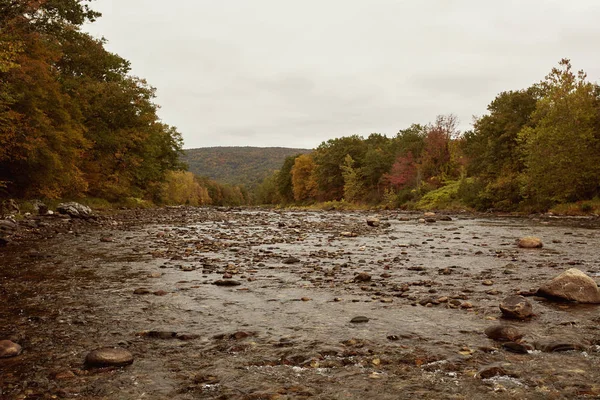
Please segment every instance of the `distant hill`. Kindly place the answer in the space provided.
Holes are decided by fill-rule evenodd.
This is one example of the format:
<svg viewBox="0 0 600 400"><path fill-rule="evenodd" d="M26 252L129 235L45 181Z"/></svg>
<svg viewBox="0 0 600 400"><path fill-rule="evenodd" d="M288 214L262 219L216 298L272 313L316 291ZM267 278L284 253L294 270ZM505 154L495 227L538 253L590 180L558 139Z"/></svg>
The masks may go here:
<svg viewBox="0 0 600 400"><path fill-rule="evenodd" d="M310 149L300 149L276 147L261 148L257 147L206 147L208 148L186 149L182 159L188 166L189 171L197 175L208 177L221 183L226 183L236 185L243 185L249 188L254 188L273 172L281 167L286 157L310 152Z"/></svg>

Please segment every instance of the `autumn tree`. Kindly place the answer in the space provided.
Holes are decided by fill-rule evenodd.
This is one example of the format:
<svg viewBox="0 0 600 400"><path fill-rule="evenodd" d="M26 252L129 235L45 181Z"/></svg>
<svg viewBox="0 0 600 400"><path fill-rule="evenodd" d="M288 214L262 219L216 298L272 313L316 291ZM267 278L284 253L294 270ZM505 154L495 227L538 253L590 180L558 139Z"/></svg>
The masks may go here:
<svg viewBox="0 0 600 400"><path fill-rule="evenodd" d="M292 175L292 180L294 199L298 202L303 202L315 199L317 191L317 184L315 174L315 163L311 155L304 154L297 157L291 171Z"/></svg>
<svg viewBox="0 0 600 400"><path fill-rule="evenodd" d="M180 134L173 128L161 122L156 115L157 106L153 102L155 90L142 80L129 75L129 62L105 49L103 40L98 40L81 31L81 26L96 19L100 15L91 9L85 0L55 0L33 1L13 0L0 3L0 155L0 181L9 182L7 187L13 196L71 197L87 194L116 200L126 195L143 196L156 196L168 170L180 168L178 157L182 143Z"/></svg>
<svg viewBox="0 0 600 400"><path fill-rule="evenodd" d="M457 118L453 115L441 115L436 118L436 122L428 126L426 135L424 139L424 146L420 162L421 166L421 170L425 179L435 179L437 185L445 180L457 176L456 166L451 163L452 159L450 148L451 140L457 139L459 135Z"/></svg>
<svg viewBox="0 0 600 400"><path fill-rule="evenodd" d="M407 154L398 156L389 173L386 174L385 177L391 186L397 189L404 189L410 187L417 187L419 176L419 169L413 153L410 150Z"/></svg>

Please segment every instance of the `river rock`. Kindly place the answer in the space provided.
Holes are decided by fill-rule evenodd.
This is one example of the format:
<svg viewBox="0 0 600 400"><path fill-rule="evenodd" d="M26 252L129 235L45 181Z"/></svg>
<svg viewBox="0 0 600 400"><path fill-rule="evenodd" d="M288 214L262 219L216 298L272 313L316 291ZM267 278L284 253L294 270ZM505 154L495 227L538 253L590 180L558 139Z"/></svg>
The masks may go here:
<svg viewBox="0 0 600 400"><path fill-rule="evenodd" d="M119 367L132 364L134 360L132 354L128 351L122 348L114 347L106 347L104 348L97 349L88 353L85 359L85 365L89 367Z"/></svg>
<svg viewBox="0 0 600 400"><path fill-rule="evenodd" d="M0 222L0 233L4 233L9 234L13 233L17 230L18 226L16 222L10 219L1 219Z"/></svg>
<svg viewBox="0 0 600 400"><path fill-rule="evenodd" d="M535 237L524 237L518 240L518 247L523 248L540 248L544 247L542 242L539 238Z"/></svg>
<svg viewBox="0 0 600 400"><path fill-rule="evenodd" d="M530 349L530 347L521 343L511 342L507 342L502 345L503 349L510 352L520 354L527 354Z"/></svg>
<svg viewBox="0 0 600 400"><path fill-rule="evenodd" d="M0 340L0 358L7 358L14 357L20 355L22 351L22 347L20 345L9 340Z"/></svg>
<svg viewBox="0 0 600 400"><path fill-rule="evenodd" d="M507 325L495 325L489 327L484 330L485 334L491 339L498 341L503 341L514 342L518 340L523 337L523 334L519 332L517 328Z"/></svg>
<svg viewBox="0 0 600 400"><path fill-rule="evenodd" d="M542 296L559 298L571 301L576 301L582 303L587 303L600 304L600 292L596 283L593 279L578 269L572 267L543 285L538 290L538 294Z"/></svg>
<svg viewBox="0 0 600 400"><path fill-rule="evenodd" d="M371 280L371 275L365 272L362 272L355 276L354 281L355 282L366 282Z"/></svg>
<svg viewBox="0 0 600 400"><path fill-rule="evenodd" d="M548 341L539 341L534 343L535 349L539 350L543 352L551 352L574 351L582 351L586 350L586 346L578 342L569 340L550 340Z"/></svg>
<svg viewBox="0 0 600 400"><path fill-rule="evenodd" d="M39 200L34 200L32 203L34 211L36 211L38 215L47 215L49 210L47 205L41 201Z"/></svg>
<svg viewBox="0 0 600 400"><path fill-rule="evenodd" d="M143 336L160 339L172 339L176 338L177 334L177 332L169 331L147 331L149 332L144 332Z"/></svg>
<svg viewBox="0 0 600 400"><path fill-rule="evenodd" d="M237 286L241 285L241 283L237 281L229 279L224 279L222 280L218 280L212 283L215 285L218 286Z"/></svg>
<svg viewBox="0 0 600 400"><path fill-rule="evenodd" d="M19 214L20 210L18 205L14 199L7 199L9 200L4 200L0 205L0 215L12 215Z"/></svg>
<svg viewBox="0 0 600 400"><path fill-rule="evenodd" d="M505 368L511 364L501 363L495 363L484 366L478 371L476 376L481 379L487 379L491 378L495 376L500 376L509 375Z"/></svg>
<svg viewBox="0 0 600 400"><path fill-rule="evenodd" d="M513 295L507 297L503 299L499 306L500 309L504 317L518 319L525 319L531 317L533 314L533 309L532 305L525 297L517 295Z"/></svg>
<svg viewBox="0 0 600 400"><path fill-rule="evenodd" d="M86 219L94 217L91 208L76 202L70 202L66 203L62 203L57 206L57 211L61 214L65 214L70 216L73 218L81 218Z"/></svg>
<svg viewBox="0 0 600 400"><path fill-rule="evenodd" d="M368 217L366 221L368 226L374 227L378 227L380 225L380 221L378 218L372 217Z"/></svg>

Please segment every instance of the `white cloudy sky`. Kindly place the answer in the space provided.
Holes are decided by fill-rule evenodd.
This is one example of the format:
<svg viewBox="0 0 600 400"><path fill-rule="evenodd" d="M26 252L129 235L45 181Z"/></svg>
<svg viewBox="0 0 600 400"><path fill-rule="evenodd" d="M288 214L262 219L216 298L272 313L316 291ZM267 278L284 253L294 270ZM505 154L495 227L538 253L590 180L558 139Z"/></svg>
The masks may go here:
<svg viewBox="0 0 600 400"><path fill-rule="evenodd" d="M462 129L469 129L473 115L484 114L487 104L501 91L524 88L542 79L561 58L570 58L576 69L584 69L592 81L600 79L600 1L596 0L301 0L95 0L92 6L104 16L85 28L96 36L108 39L108 49L132 61L132 73L148 80L158 91L157 103L161 105L160 116L167 123L178 127L184 138L186 148L213 146L273 146L313 148L329 138L376 132L392 135L414 123L427 123L440 114L454 113L460 118Z"/></svg>

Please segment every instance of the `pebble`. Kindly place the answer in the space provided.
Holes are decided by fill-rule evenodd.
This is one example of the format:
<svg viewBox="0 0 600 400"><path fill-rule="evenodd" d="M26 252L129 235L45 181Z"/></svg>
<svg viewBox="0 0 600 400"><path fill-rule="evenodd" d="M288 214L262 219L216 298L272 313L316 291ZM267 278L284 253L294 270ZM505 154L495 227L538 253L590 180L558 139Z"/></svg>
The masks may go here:
<svg viewBox="0 0 600 400"><path fill-rule="evenodd" d="M0 358L6 358L15 357L21 354L22 350L22 348L20 345L9 340L0 340Z"/></svg>
<svg viewBox="0 0 600 400"><path fill-rule="evenodd" d="M146 288L139 288L134 290L133 294L138 295L144 295L152 293L152 292L150 289Z"/></svg>
<svg viewBox="0 0 600 400"><path fill-rule="evenodd" d="M365 323L369 321L369 320L370 319L365 316L358 316L353 318L352 318L350 322L353 323Z"/></svg>
<svg viewBox="0 0 600 400"><path fill-rule="evenodd" d="M89 367L96 367L100 368L105 367L120 367L132 364L134 360L132 354L128 351L122 348L114 347L106 347L89 352L85 359L85 365Z"/></svg>

